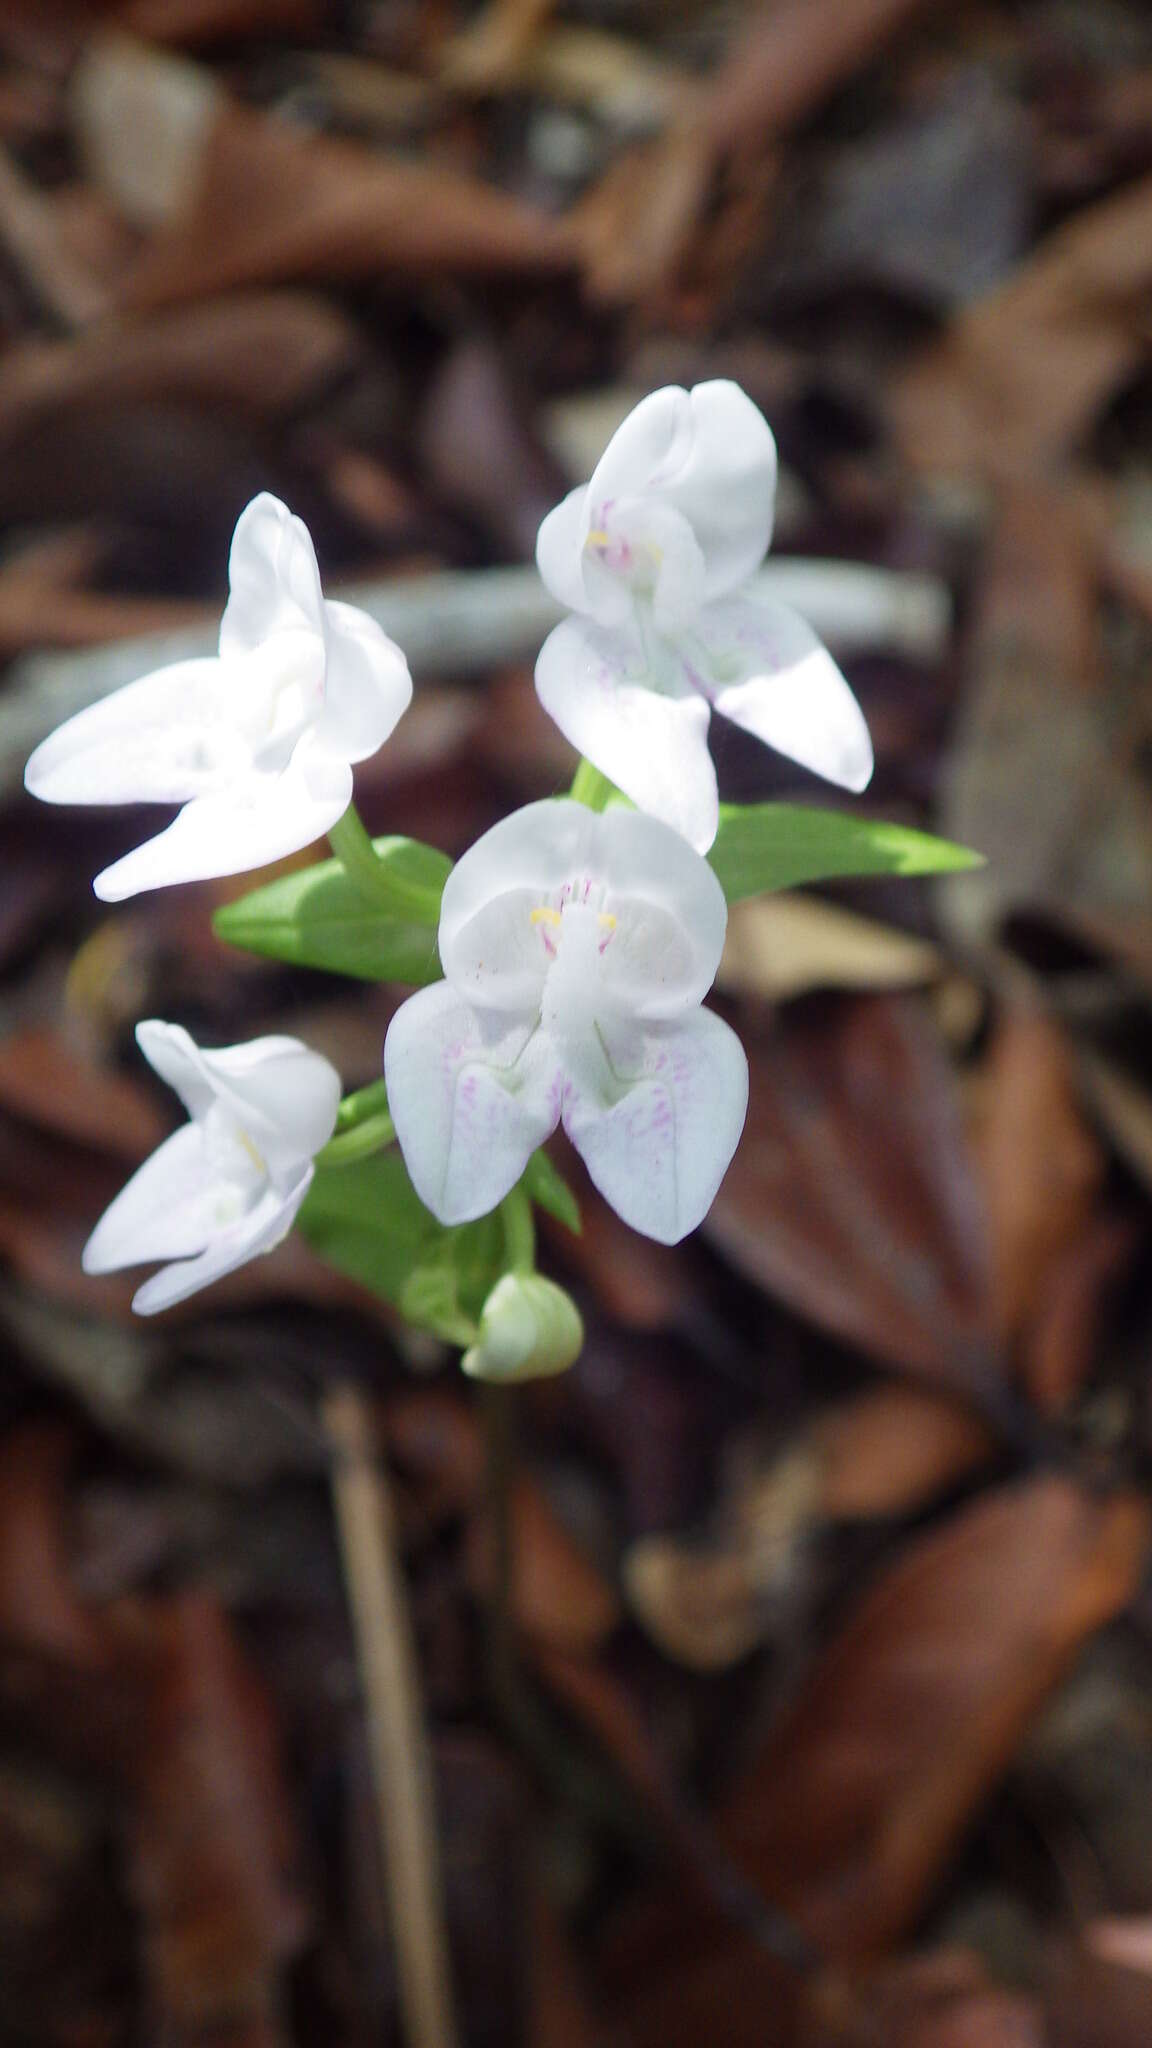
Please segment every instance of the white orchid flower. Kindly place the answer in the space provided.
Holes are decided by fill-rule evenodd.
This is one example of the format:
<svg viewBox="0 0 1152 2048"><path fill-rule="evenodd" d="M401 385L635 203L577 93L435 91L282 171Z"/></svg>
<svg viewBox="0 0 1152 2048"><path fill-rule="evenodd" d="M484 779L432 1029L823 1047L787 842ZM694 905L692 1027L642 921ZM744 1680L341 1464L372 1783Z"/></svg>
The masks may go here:
<svg viewBox="0 0 1152 2048"><path fill-rule="evenodd" d="M562 1122L602 1194L632 1228L663 1242L676 1243L705 1216L738 1142L747 1105L747 1061L737 1037L721 1019L700 1007L720 960L727 920L725 897L713 872L680 836L655 819L619 809L600 815L572 800L530 804L491 829L462 857L444 888L438 943L446 979L408 999L393 1019L384 1048L389 1107L412 1182L423 1203L445 1224L471 1220L491 1210L517 1182L534 1150Z"/></svg>
<svg viewBox="0 0 1152 2048"><path fill-rule="evenodd" d="M230 595L221 623L218 656L175 663L129 684L68 720L35 750L26 768L26 787L37 797L60 804L180 803L184 807L170 827L103 871L93 883L97 896L115 902L142 890L247 871L299 850L327 832L346 811L352 796L352 764L370 757L390 734L411 699L411 681L403 653L364 612L323 598L314 548L306 526L273 496L262 493L242 512L233 537L229 565Z"/></svg>
<svg viewBox="0 0 1152 2048"><path fill-rule="evenodd" d="M132 1303L138 1314L151 1314L174 1305L277 1244L288 1234L313 1177L313 1158L332 1134L341 1095L340 1077L328 1061L292 1037L272 1036L216 1051L203 1051L183 1028L153 1019L137 1026L137 1042L153 1069L178 1093L191 1118L147 1159L103 1215L84 1249L84 1271L98 1275L152 1260L172 1261L140 1288Z"/></svg>
<svg viewBox="0 0 1152 2048"><path fill-rule="evenodd" d="M772 433L758 409L734 383L717 380L687 390L671 386L645 397L614 434L589 483L574 490L543 520L536 545L539 571L552 593L575 614L550 633L537 662L536 685L541 702L571 743L640 807L673 826L702 853L712 844L718 825L718 793L706 738L712 709L829 781L859 792L870 779L874 759L866 724L847 682L810 627L790 607L740 596L772 539L777 455Z"/></svg>

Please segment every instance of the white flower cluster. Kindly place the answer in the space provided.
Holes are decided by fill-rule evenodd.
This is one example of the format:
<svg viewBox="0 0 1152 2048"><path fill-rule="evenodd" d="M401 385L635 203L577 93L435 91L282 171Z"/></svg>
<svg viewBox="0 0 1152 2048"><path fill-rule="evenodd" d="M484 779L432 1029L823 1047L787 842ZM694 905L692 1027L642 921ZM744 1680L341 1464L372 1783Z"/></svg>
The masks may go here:
<svg viewBox="0 0 1152 2048"><path fill-rule="evenodd" d="M767 422L733 383L656 391L619 428L591 479L546 517L537 542L540 574L572 615L549 636L536 666L539 697L574 746L639 808L597 812L571 799L530 804L487 832L458 862L444 889L438 938L445 980L410 997L393 1019L384 1048L389 1107L413 1187L443 1224L485 1215L514 1188L535 1149L562 1123L599 1190L629 1225L661 1242L677 1242L705 1216L738 1142L747 1104L747 1060L731 1028L704 1008L727 928L724 895L704 856L717 832L718 796L706 735L712 708L827 778L859 790L872 772L868 732L847 684L808 626L787 608L752 602L743 590L771 540L777 458ZM247 871L300 849L337 825L352 799L352 765L377 751L411 701L404 655L364 612L323 599L313 546L304 524L266 493L249 504L235 528L218 655L147 675L69 720L34 752L25 776L33 794L60 804L179 803L176 821L95 878L96 894L113 902L145 889ZM88 1271L168 1261L134 1298L142 1314L171 1305L277 1243L292 1225L336 1121L341 1083L326 1059L282 1036L206 1053L178 1026L149 1021L137 1030L143 1054L182 1098L191 1119L147 1161L101 1219L84 1253Z"/></svg>

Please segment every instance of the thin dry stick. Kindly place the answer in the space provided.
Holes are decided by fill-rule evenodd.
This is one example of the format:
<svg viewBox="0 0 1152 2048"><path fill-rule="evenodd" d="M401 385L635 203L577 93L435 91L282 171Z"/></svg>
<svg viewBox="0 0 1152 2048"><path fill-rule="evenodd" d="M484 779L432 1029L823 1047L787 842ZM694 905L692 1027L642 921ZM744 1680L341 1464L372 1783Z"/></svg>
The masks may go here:
<svg viewBox="0 0 1152 2048"><path fill-rule="evenodd" d="M396 1547L394 1517L386 1472L374 1453L371 1414L361 1392L347 1383L329 1390L322 1409L333 1456L333 1493L365 1702L379 1826L408 2048L454 2048L456 2038L434 1816L430 1759L422 1714L413 1637Z"/></svg>

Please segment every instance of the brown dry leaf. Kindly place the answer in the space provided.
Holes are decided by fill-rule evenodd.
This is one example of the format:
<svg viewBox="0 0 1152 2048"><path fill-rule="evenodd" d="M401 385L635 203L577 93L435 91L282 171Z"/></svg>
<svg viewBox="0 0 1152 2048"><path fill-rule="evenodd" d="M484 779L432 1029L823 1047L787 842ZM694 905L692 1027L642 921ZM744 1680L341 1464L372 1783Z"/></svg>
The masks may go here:
<svg viewBox="0 0 1152 2048"><path fill-rule="evenodd" d="M1044 1982L1047 2025L1046 2048L1146 2048L1152 2037L1152 1980L1144 1968L1125 1967L1086 1948L1069 1948L1055 1953Z"/></svg>
<svg viewBox="0 0 1152 2048"><path fill-rule="evenodd" d="M529 1952L530 1982L527 2048L595 2048L601 2037L583 1982L575 1946L543 1885L535 1886L532 1897L532 1935Z"/></svg>
<svg viewBox="0 0 1152 2048"><path fill-rule="evenodd" d="M307 41L322 34L332 17L327 0L120 0L114 12L125 30L150 42L184 47L215 46L232 39L251 41L261 38L285 37Z"/></svg>
<svg viewBox="0 0 1152 2048"><path fill-rule="evenodd" d="M1009 476L1038 472L1061 457L1142 356L1146 339L1146 297L1152 282L1152 178L1146 178L1081 211L1052 234L1006 284L959 315L940 344L915 366L896 394L895 419L907 460L919 468Z"/></svg>
<svg viewBox="0 0 1152 2048"><path fill-rule="evenodd" d="M634 1543L624 1557L623 1578L630 1605L646 1632L668 1656L694 1670L720 1670L737 1662L772 1634L782 1613L787 1615L792 1589L803 1576L805 1542L820 1516L821 1467L809 1444L803 1443L767 1466L742 1475L722 1509L717 1539L708 1547L671 1534L647 1535Z"/></svg>
<svg viewBox="0 0 1152 2048"><path fill-rule="evenodd" d="M9 1432L0 1446L0 1642L56 1660L77 1671L102 1669L109 1662L109 1646L98 1620L77 1601L70 1579L65 1529L69 1477L77 1446L70 1432L51 1424L28 1424Z"/></svg>
<svg viewBox="0 0 1152 2048"><path fill-rule="evenodd" d="M630 1608L648 1636L667 1657L693 1671L725 1670L751 1653L764 1639L764 1618L749 1558L744 1545L728 1550L694 1549L674 1536L642 1537L624 1557L623 1575Z"/></svg>
<svg viewBox="0 0 1152 2048"><path fill-rule="evenodd" d="M48 314L66 328L82 327L102 315L108 307L115 259L125 253L115 234L115 223L101 221L102 205L96 194L84 194L82 201L89 231L83 242L78 239L68 194L46 194L25 178L4 151L0 149L0 241Z"/></svg>
<svg viewBox="0 0 1152 2048"><path fill-rule="evenodd" d="M1006 1343L1017 1342L1030 1318L1041 1308L1058 1271L1080 1241L1098 1198L1106 1167L1103 1154L1081 1111L1074 1055L1059 1027L1041 1012L1009 1008L999 1017L978 1086L974 1151L984 1182L991 1237L994 1305L997 1325Z"/></svg>
<svg viewBox="0 0 1152 2048"><path fill-rule="evenodd" d="M135 1076L117 1072L87 1056L83 1046L52 1027L28 1027L0 1041L0 1107L42 1128L136 1164L159 1145L171 1126L151 1093Z"/></svg>
<svg viewBox="0 0 1152 2048"><path fill-rule="evenodd" d="M804 1581L807 1539L822 1523L895 1517L916 1512L989 1458L995 1447L990 1430L969 1408L945 1395L910 1384L874 1388L823 1413L786 1453L740 1473L720 1512L718 1532L710 1543L693 1542L668 1533L642 1537L624 1554L622 1574L629 1605L645 1631L667 1656L693 1670L727 1669L771 1637L788 1618L790 1589Z"/></svg>
<svg viewBox="0 0 1152 2048"><path fill-rule="evenodd" d="M465 31L444 47L440 75L447 86L478 92L493 92L513 82L555 8L557 0L490 0Z"/></svg>
<svg viewBox="0 0 1152 2048"><path fill-rule="evenodd" d="M611 2012L615 2035L628 2048L697 2048L714 2043L721 2048L796 2048L797 1984L771 1956L746 1941L730 1940L702 1956L660 1943L658 1954L645 1956L645 1968Z"/></svg>
<svg viewBox="0 0 1152 2048"><path fill-rule="evenodd" d="M514 1483L510 1498L513 1612L518 1630L535 1642L578 1657L587 1657L601 1647L618 1623L621 1608L615 1589L561 1523L541 1489L527 1476ZM482 1512L471 1522L466 1541L466 1571L471 1588L482 1598L490 1597L494 1580L492 1534L489 1514Z"/></svg>
<svg viewBox="0 0 1152 2048"><path fill-rule="evenodd" d="M967 1822L1014 1753L1025 1730L1084 1642L1129 1603L1146 1564L1150 1525L1149 1505L1133 1495L1094 1498L1061 1479L1041 1478L982 1499L914 1544L869 1592L801 1689L791 1710L728 1800L725 1839L753 1879L791 1910L818 1945L837 1956L867 1955L899 1937L915 1918Z"/></svg>
<svg viewBox="0 0 1152 2048"><path fill-rule="evenodd" d="M186 1593L147 1611L138 1642L126 1628L124 1654L135 1659L147 1696L146 1716L132 1773L137 1804L132 1826L133 1886L142 1924L153 2021L157 2035L173 2045L231 2038L268 2048L287 2039L280 2017L282 1972L306 1934L306 1916L291 1873L297 1849L278 1752L278 1735L270 1700L214 1596Z"/></svg>
<svg viewBox="0 0 1152 2048"><path fill-rule="evenodd" d="M79 647L129 639L141 634L174 631L198 622L204 616L198 607L177 601L110 594L76 586L97 570L108 550L108 538L93 530L67 528L23 548L0 567L0 655L50 647ZM44 455L42 438L37 460ZM0 423L0 446L3 442L3 427Z"/></svg>
<svg viewBox="0 0 1152 2048"><path fill-rule="evenodd" d="M723 151L764 149L765 141L792 131L838 85L855 73L925 5L925 0L781 0L769 10L752 9L744 28L706 90L706 121L715 147Z"/></svg>
<svg viewBox="0 0 1152 2048"><path fill-rule="evenodd" d="M912 996L835 997L796 1005L756 1031L740 1020L750 1059L751 1093L745 1134L706 1224L707 1234L744 1272L815 1320L881 1358L960 1387L984 1386L995 1364L982 1218L955 1097L953 1077L927 1008Z"/></svg>
<svg viewBox="0 0 1152 2048"><path fill-rule="evenodd" d="M1152 1188L1152 1098L1142 1084L1117 1063L1095 1052L1081 1054L1080 1071L1091 1104L1121 1157L1147 1188Z"/></svg>
<svg viewBox="0 0 1152 2048"><path fill-rule="evenodd" d="M714 170L714 150L698 118L692 113L674 124L664 136L639 144L615 162L568 216L580 246L586 290L595 301L608 305L650 302L674 283L706 201Z"/></svg>
<svg viewBox="0 0 1152 2048"><path fill-rule="evenodd" d="M1105 1962L1152 1976L1152 1919L1144 1916L1098 1920L1085 1929L1085 1942L1090 1951Z"/></svg>
<svg viewBox="0 0 1152 2048"><path fill-rule="evenodd" d="M772 146L869 57L926 0L787 0L770 10L756 9L735 36L732 49L707 85L685 93L683 107L664 135L637 145L610 167L572 216L584 255L586 284L592 296L610 304L642 301L669 290L682 270L719 169L732 157L744 158L738 183L748 187L757 220L773 187Z"/></svg>
<svg viewBox="0 0 1152 2048"><path fill-rule="evenodd" d="M997 943L1001 919L1014 905L1049 912L1059 928L1088 914L1128 926L1145 916L1152 897L1152 821L1143 789L1117 739L1134 728L1144 689L1109 679L1104 697L1092 514L1077 491L1029 484L1005 492L985 564L972 652L973 685L966 695L950 751L940 830L985 854L986 868L942 883L936 900L964 946L975 949Z"/></svg>
<svg viewBox="0 0 1152 2048"><path fill-rule="evenodd" d="M1056 1415L1066 1409L1089 1378L1097 1361L1102 1330L1118 1287L1147 1235L1143 1220L1132 1216L1104 1213L1089 1222L1081 1239L1070 1246L1066 1259L1050 1275L1046 1298L1028 1332L1021 1360L1021 1376L1035 1404L1045 1413Z"/></svg>
<svg viewBox="0 0 1152 2048"><path fill-rule="evenodd" d="M16 437L43 437L48 425L68 427L79 413L170 400L212 407L270 420L305 404L357 364L363 347L350 321L320 298L292 292L251 292L170 313L108 325L74 342L36 340L8 351L0 362L0 446L7 461L17 460Z"/></svg>
<svg viewBox="0 0 1152 2048"><path fill-rule="evenodd" d="M914 1385L892 1385L869 1390L825 1412L813 1426L813 1441L821 1469L820 1510L832 1520L865 1520L914 1513L991 1456L994 1442L985 1424L969 1408L934 1391Z"/></svg>
<svg viewBox="0 0 1152 2048"><path fill-rule="evenodd" d="M720 988L780 1001L821 988L909 989L937 979L943 967L937 946L812 895L783 893L733 906L729 913L726 942L716 981Z"/></svg>
<svg viewBox="0 0 1152 2048"><path fill-rule="evenodd" d="M1040 2003L1033 1996L994 1987L979 1957L961 1949L893 1960L859 1977L818 1978L805 2000L793 2048L1046 2048L1047 2040Z"/></svg>
<svg viewBox="0 0 1152 2048"><path fill-rule="evenodd" d="M572 243L567 229L531 207L463 174L427 163L379 154L352 142L302 134L274 119L231 104L216 115L193 167L185 198L157 230L125 284L123 304L136 310L175 305L237 287L304 280L391 276L494 275L561 271L572 262Z"/></svg>

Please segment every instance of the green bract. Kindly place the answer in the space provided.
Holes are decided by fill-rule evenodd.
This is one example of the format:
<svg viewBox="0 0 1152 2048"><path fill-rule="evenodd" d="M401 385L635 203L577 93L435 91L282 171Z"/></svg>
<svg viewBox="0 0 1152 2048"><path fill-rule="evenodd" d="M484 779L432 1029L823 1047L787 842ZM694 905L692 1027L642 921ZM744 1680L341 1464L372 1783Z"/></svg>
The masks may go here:
<svg viewBox="0 0 1152 2048"><path fill-rule="evenodd" d="M399 1151L391 1150L348 1166L318 1167L298 1220L307 1243L333 1266L393 1303L408 1321L451 1342L467 1345L474 1341L482 1308L504 1267L504 1229L498 1212L461 1227L445 1228L418 1202Z"/></svg>
<svg viewBox="0 0 1152 2048"><path fill-rule="evenodd" d="M778 803L753 805L721 804L718 835L707 857L730 903L761 893L829 879L884 875L927 875L962 871L983 865L983 857L963 847L910 828L833 811Z"/></svg>
<svg viewBox="0 0 1152 2048"><path fill-rule="evenodd" d="M374 842L381 869L379 890L370 890L335 858L278 879L217 910L213 922L217 935L230 944L267 957L372 981L395 981L423 985L441 978L436 936L441 892L453 864L442 852L412 839L389 837ZM389 907L389 883L394 883L393 895L403 901L403 911Z"/></svg>

